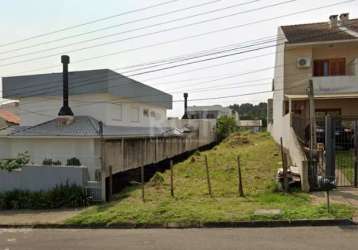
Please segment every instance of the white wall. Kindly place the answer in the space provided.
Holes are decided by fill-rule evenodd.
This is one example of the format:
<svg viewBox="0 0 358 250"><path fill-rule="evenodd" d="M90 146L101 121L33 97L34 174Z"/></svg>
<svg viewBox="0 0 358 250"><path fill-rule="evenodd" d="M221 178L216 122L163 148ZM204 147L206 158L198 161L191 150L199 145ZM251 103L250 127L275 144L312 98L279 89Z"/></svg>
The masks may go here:
<svg viewBox="0 0 358 250"><path fill-rule="evenodd" d="M150 105L143 103L132 102L131 100L115 97L108 94L88 94L84 95L70 96L70 106L75 116L91 116L102 121L107 125L138 126L143 126L158 125L164 122L167 118L167 111L165 107ZM59 110L62 105L62 97L31 97L20 99L20 106L9 109L21 117L21 126L32 126L56 118ZM136 119L132 118L134 117L139 117ZM135 113L137 109L137 114Z"/></svg>
<svg viewBox="0 0 358 250"><path fill-rule="evenodd" d="M273 122L272 126L268 126L273 137L278 143L282 135L283 123L283 107L284 93L283 89L284 85L284 69L283 65L285 64L284 56L284 52L285 46L282 41L284 35L280 27L278 30L278 41L280 41L276 49L275 65L274 78L274 82L273 105Z"/></svg>
<svg viewBox="0 0 358 250"><path fill-rule="evenodd" d="M8 139L0 138L0 158L5 158L16 157L18 153L28 152L30 156L30 163L34 165L41 165L45 158L61 161L63 165L66 165L67 159L74 157L78 158L84 166L88 167L90 179L94 181L94 174L96 169L100 169L100 155L96 148L94 139L44 139L39 139L31 138L33 139L14 138Z"/></svg>

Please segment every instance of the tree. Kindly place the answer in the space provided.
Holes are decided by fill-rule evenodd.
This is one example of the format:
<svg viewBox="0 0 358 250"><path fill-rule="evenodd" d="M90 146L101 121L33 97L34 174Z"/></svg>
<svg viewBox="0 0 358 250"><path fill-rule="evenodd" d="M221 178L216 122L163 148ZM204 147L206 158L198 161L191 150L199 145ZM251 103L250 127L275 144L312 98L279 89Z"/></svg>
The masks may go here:
<svg viewBox="0 0 358 250"><path fill-rule="evenodd" d="M230 105L230 108L239 113L240 117L240 119L245 120L262 120L263 122L263 126L266 127L267 121L267 103L262 102L256 105L250 104L252 103L248 103L240 104L242 105L236 104Z"/></svg>
<svg viewBox="0 0 358 250"><path fill-rule="evenodd" d="M218 140L220 141L224 139L237 130L237 125L235 120L233 117L223 116L217 120L217 132Z"/></svg>

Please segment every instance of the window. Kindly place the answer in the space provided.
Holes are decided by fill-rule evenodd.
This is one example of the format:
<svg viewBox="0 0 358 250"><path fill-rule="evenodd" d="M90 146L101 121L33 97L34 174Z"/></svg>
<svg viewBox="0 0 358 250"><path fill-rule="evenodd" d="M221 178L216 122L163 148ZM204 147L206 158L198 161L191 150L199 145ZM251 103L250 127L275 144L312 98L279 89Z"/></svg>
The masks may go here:
<svg viewBox="0 0 358 250"><path fill-rule="evenodd" d="M143 112L143 116L145 117L149 117L149 110L148 109L144 109Z"/></svg>
<svg viewBox="0 0 358 250"><path fill-rule="evenodd" d="M133 122L139 122L139 107L132 106L130 110L130 121Z"/></svg>
<svg viewBox="0 0 358 250"><path fill-rule="evenodd" d="M333 76L346 75L346 63L345 58L339 58L335 59L314 60L313 75L314 76Z"/></svg>
<svg viewBox="0 0 358 250"><path fill-rule="evenodd" d="M117 121L122 121L122 104L112 104L111 109L112 120Z"/></svg>

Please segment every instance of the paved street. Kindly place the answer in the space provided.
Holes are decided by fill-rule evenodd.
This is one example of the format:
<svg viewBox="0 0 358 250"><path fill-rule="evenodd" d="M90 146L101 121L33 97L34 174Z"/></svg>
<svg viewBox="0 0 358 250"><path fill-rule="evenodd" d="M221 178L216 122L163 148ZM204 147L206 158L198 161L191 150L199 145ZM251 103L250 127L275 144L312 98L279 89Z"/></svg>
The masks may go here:
<svg viewBox="0 0 358 250"><path fill-rule="evenodd" d="M18 249L25 250L46 250L67 249L80 250L103 249L107 250L116 249L124 249L128 250L137 249L156 249L161 250L192 249L199 250L238 249L242 250L247 249L258 249L262 250L267 249L296 249L303 250L318 249L333 250L357 249L358 241L358 227L297 227L295 228L257 228L235 229L188 229L178 230L174 229L168 230L85 230L46 230L16 229L0 230L0 250L14 250Z"/></svg>

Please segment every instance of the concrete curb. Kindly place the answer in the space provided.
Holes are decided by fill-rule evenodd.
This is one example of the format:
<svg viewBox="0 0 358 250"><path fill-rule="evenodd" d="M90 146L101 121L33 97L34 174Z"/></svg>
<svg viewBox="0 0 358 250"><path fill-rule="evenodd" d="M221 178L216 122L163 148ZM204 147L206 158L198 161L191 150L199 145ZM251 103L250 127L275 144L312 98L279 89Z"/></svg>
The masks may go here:
<svg viewBox="0 0 358 250"><path fill-rule="evenodd" d="M348 219L324 219L322 220L286 220L264 221L252 221L230 222L216 222L194 223L176 223L154 224L137 224L133 223L105 224L89 224L85 225L69 224L0 224L0 229L20 228L43 229L173 229L208 228L242 228L275 227L292 227L315 226L343 226L358 225L358 223Z"/></svg>

